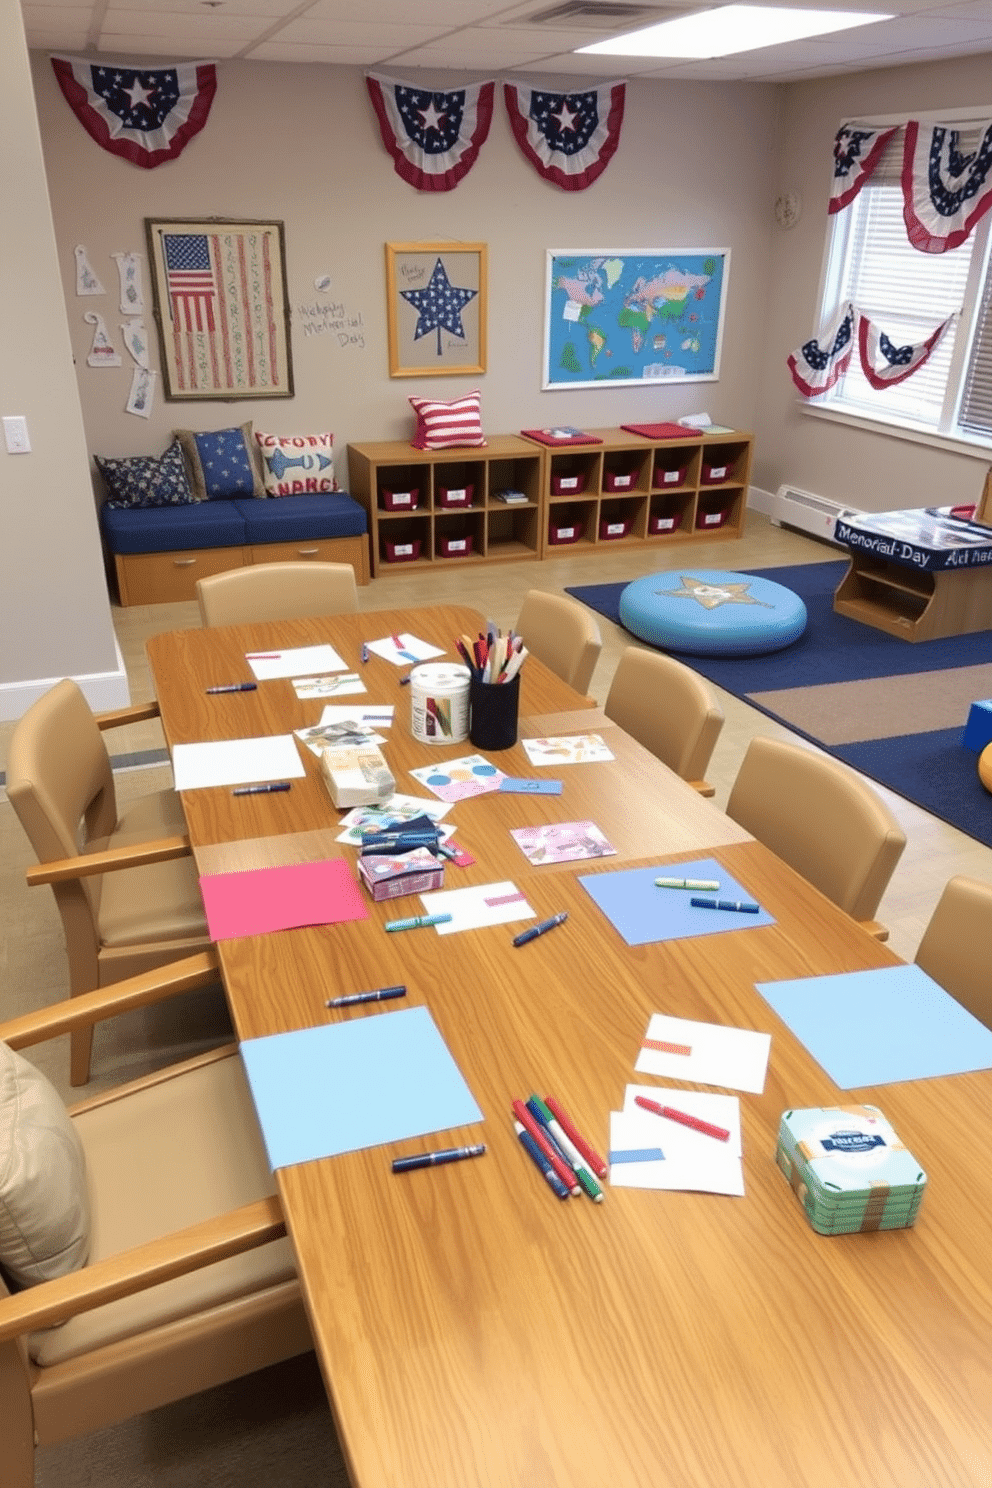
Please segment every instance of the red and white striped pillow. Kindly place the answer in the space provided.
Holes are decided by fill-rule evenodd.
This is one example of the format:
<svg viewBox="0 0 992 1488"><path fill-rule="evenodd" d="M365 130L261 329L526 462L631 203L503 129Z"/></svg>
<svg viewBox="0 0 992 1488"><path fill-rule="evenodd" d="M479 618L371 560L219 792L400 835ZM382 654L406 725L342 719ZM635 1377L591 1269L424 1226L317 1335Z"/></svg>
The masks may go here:
<svg viewBox="0 0 992 1488"><path fill-rule="evenodd" d="M486 444L481 425L481 392L477 389L459 399L447 402L410 397L409 400L417 416L417 427L410 445L418 449L441 449L453 447L478 447Z"/></svg>

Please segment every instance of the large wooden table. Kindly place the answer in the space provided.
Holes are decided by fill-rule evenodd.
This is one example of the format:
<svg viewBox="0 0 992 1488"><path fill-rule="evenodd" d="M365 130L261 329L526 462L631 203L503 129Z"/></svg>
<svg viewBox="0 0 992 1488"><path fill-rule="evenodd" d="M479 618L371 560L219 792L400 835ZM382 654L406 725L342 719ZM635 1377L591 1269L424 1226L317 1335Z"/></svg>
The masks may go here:
<svg viewBox="0 0 992 1488"><path fill-rule="evenodd" d="M542 916L567 909L568 925L518 951L509 925L440 938L431 930L390 937L380 926L398 907L370 904L370 920L223 943L219 950L233 1018L242 1038L326 1021L325 999L337 993L405 980L411 1004L427 1004L486 1117L482 1126L281 1170L277 1176L330 1402L355 1488L925 1488L979 1488L992 1472L992 1171L984 1150L992 1100L992 1072L840 1093L754 990L754 982L892 964L896 958L538 665L527 663L522 694L525 733L602 731L617 763L567 767L562 797L488 796L457 804L450 815L477 864L448 874L446 887L512 878ZM609 1189L604 1204L556 1200L521 1153L510 1123L513 1098L554 1092L601 1151L608 1146L608 1111L619 1108L649 1016L656 1010L773 1033L765 1093L741 1096L746 1198ZM478 618L444 608L159 636L148 644L169 743L282 731L317 721L322 704L298 702L288 681L264 684L253 694L206 698L202 687L247 676L244 650L329 639L357 669L360 642L403 628L444 645ZM773 1159L779 1117L788 1107L877 1102L929 1174L929 1190L913 1230L827 1238L814 1234ZM578 873L713 855L776 917L775 925L629 949L576 881ZM232 799L228 790L195 790L184 799L201 870L355 852L333 841L336 815L309 759L307 778L286 795ZM590 817L620 849L614 859L533 869L509 837L510 826ZM411 739L407 695L394 668L373 659L365 669L369 700L398 705L386 750L399 783L410 766L469 752L464 744L435 751ZM399 1153L481 1139L489 1146L484 1159L394 1177L389 1160ZM509 774L534 774L520 745L498 758Z"/></svg>

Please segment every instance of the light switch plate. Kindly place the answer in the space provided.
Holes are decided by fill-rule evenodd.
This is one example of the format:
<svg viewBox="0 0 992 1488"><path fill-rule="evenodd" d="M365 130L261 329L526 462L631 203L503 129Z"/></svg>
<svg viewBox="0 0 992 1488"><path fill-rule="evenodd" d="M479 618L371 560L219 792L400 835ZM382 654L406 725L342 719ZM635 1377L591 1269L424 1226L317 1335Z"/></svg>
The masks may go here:
<svg viewBox="0 0 992 1488"><path fill-rule="evenodd" d="M3 416L3 425L7 452L11 454L28 453L31 449L28 433L26 417L21 416Z"/></svg>

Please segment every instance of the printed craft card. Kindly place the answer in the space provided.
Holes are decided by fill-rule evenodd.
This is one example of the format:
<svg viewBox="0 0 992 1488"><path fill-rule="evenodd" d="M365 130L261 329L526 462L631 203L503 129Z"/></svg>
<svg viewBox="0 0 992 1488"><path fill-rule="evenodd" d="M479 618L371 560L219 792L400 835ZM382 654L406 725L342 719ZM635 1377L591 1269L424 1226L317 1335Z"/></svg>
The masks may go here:
<svg viewBox="0 0 992 1488"><path fill-rule="evenodd" d="M532 864L555 863L614 855L616 850L596 825L589 821L547 824L510 830L510 834Z"/></svg>
<svg viewBox="0 0 992 1488"><path fill-rule="evenodd" d="M295 678L292 684L298 698L302 700L358 693L363 693L367 690L357 673L345 673L335 676L315 676Z"/></svg>
<svg viewBox="0 0 992 1488"><path fill-rule="evenodd" d="M385 742L384 736L353 720L319 724L306 729L296 731L296 736L316 755L320 755L326 748L357 748L370 745L377 745Z"/></svg>
<svg viewBox="0 0 992 1488"><path fill-rule="evenodd" d="M435 822L440 822L450 809L450 804L397 793L392 796L384 804L354 808L341 819L343 830L335 840L361 846L363 832L383 829L388 826L400 825L425 815ZM450 835L454 828L446 828L444 836Z"/></svg>
<svg viewBox="0 0 992 1488"><path fill-rule="evenodd" d="M441 800L451 802L499 790L504 774L482 755L475 754L441 764L417 768L409 772L412 776Z"/></svg>
<svg viewBox="0 0 992 1488"><path fill-rule="evenodd" d="M615 757L598 734L576 736L564 736L556 738L525 739L521 741L531 763L536 765L569 764L612 761Z"/></svg>

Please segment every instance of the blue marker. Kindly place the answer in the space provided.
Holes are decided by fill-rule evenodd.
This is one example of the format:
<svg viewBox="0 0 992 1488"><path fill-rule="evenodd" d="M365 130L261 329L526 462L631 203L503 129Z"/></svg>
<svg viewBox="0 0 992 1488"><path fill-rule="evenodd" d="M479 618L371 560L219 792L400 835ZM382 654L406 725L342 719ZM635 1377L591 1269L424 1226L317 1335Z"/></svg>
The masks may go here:
<svg viewBox="0 0 992 1488"><path fill-rule="evenodd" d="M521 1144L542 1173L551 1188L559 1198L567 1200L570 1196L568 1188L555 1172L550 1162L530 1134L519 1121L514 1121L514 1128Z"/></svg>
<svg viewBox="0 0 992 1488"><path fill-rule="evenodd" d="M756 902L723 900L693 897L689 899L691 906L710 909L752 914L757 914L761 906Z"/></svg>

